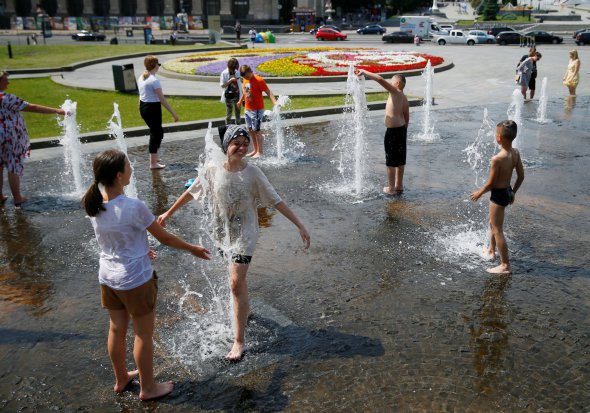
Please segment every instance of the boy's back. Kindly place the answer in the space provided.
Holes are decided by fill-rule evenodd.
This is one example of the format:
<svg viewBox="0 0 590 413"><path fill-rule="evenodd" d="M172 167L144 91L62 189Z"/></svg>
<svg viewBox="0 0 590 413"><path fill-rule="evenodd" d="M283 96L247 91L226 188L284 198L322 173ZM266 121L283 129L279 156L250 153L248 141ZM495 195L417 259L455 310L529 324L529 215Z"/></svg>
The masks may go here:
<svg viewBox="0 0 590 413"><path fill-rule="evenodd" d="M510 187L513 170L517 168L520 162L520 155L517 149L512 148L508 150L503 147L499 153L492 157L492 170L496 170L497 172L494 177L492 184L492 188L505 188Z"/></svg>

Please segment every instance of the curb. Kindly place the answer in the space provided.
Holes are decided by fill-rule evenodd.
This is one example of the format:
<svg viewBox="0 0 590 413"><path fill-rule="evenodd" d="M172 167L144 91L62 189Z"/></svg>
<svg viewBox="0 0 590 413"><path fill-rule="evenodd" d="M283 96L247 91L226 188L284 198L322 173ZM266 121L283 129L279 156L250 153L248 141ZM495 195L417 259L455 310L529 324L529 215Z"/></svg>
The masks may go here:
<svg viewBox="0 0 590 413"><path fill-rule="evenodd" d="M303 83L318 83L341 82L347 81L347 75L343 75L341 76L330 76L316 77L312 76L302 77L264 77L266 83L272 84ZM158 74L164 77L182 80L210 82L219 82L219 76L200 76L176 73L161 68ZM417 69L415 70L410 70L389 72L377 73L381 76L392 76L395 74L401 74L407 77L422 75L423 69ZM437 73L449 70L454 67L454 63L450 61L434 67L434 72Z"/></svg>
<svg viewBox="0 0 590 413"><path fill-rule="evenodd" d="M13 69L9 71L11 75L41 74L48 73L46 74L65 72L72 72L78 69L96 64L112 61L145 56L152 53L159 55L196 52L204 52L221 50L219 51L235 50L247 48L247 44L240 47L233 46L215 47L192 49L157 51L146 51L139 53L133 53L124 55L112 56L96 59L84 61L61 67L51 68Z"/></svg>
<svg viewBox="0 0 590 413"><path fill-rule="evenodd" d="M207 129L210 121L214 127L220 126L225 124L225 118L218 118L214 119L204 120L189 122L182 122L163 125L164 133L189 131ZM284 119L292 119L318 117L343 113L345 106L332 106L322 108L304 109L289 111L282 114ZM60 137L43 138L35 139L30 142L30 148L33 150L51 148L61 146ZM79 138L81 143L88 143L99 142L113 139L107 131L101 131L81 134ZM149 135L149 129L145 126L138 127L126 128L123 131L126 138ZM386 101L380 102L372 102L367 104L368 111L385 110ZM409 99L409 106L414 107L422 105L423 99Z"/></svg>

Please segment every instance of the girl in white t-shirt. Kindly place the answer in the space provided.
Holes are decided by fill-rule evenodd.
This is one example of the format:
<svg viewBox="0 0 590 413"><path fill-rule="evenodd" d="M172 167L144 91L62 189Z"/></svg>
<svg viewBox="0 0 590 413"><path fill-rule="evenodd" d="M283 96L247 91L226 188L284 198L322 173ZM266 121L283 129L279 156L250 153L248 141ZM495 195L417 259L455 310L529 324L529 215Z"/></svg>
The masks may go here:
<svg viewBox="0 0 590 413"><path fill-rule="evenodd" d="M207 171L214 208L216 233L218 246L231 261L230 268L230 287L234 303L234 313L236 333L233 346L225 358L231 361L238 361L243 357L245 346L245 329L250 308L248 296L246 276L258 237L257 202L272 206L297 226L306 250L310 244L310 236L303 224L276 192L262 171L256 166L250 165L244 161L250 141L249 133L240 125L229 125L223 135L222 148L227 157L222 168L215 167ZM193 199L203 196L203 186L198 177L192 186L180 196L168 211L158 217L158 222L162 225L181 207Z"/></svg>
<svg viewBox="0 0 590 413"><path fill-rule="evenodd" d="M157 277L149 259L156 257L149 249L146 229L162 244L185 250L202 259L210 259L208 250L198 245L190 244L168 232L157 223L155 217L140 200L125 197L124 187L129 184L132 170L126 155L119 150L107 150L96 156L93 163L94 181L82 199L84 207L91 220L100 249L99 279L102 306L109 310L110 326L108 340L108 350L115 376L114 392L121 393L139 373L140 383L140 400L160 398L173 390L173 382L156 383L153 374L153 336L157 290ZM135 335L134 356L138 370L126 371L126 335L130 317L132 317Z"/></svg>
<svg viewBox="0 0 590 413"><path fill-rule="evenodd" d="M165 167L161 162L158 153L164 134L162 124L162 111L161 106L164 106L171 114L176 123L179 119L177 115L164 96L160 82L155 76L161 65L156 56L149 55L144 58L145 70L137 80L140 100L140 115L150 130L149 151L151 169L161 169Z"/></svg>

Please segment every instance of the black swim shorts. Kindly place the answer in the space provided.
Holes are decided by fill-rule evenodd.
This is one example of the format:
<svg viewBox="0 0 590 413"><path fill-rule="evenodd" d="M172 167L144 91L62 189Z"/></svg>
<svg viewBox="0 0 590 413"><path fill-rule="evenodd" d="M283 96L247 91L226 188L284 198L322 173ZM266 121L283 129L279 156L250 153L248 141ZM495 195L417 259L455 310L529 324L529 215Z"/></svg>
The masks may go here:
<svg viewBox="0 0 590 413"><path fill-rule="evenodd" d="M406 163L407 135L407 128L404 126L400 127L392 128L387 128L384 139L384 145L386 157L386 166L393 167L404 166Z"/></svg>
<svg viewBox="0 0 590 413"><path fill-rule="evenodd" d="M230 259L231 262L241 264L250 264L251 260L252 260L252 256L250 256L239 254L233 254L232 252ZM220 256L225 257L225 255L222 249L218 249L218 254L219 252Z"/></svg>

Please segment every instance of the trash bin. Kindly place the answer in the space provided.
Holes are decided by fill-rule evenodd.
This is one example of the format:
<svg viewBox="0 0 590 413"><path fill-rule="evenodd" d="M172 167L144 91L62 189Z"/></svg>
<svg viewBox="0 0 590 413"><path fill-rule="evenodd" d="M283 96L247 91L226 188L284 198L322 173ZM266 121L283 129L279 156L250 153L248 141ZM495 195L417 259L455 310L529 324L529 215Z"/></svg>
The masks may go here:
<svg viewBox="0 0 590 413"><path fill-rule="evenodd" d="M123 65L112 65L113 77L116 90L122 92L133 92L137 91L137 85L135 76L134 72L134 68L133 64L127 64Z"/></svg>
<svg viewBox="0 0 590 413"><path fill-rule="evenodd" d="M149 27L145 27L144 30L144 40L145 44L151 44L152 38L152 29Z"/></svg>
<svg viewBox="0 0 590 413"><path fill-rule="evenodd" d="M133 37L133 29L131 28L127 28L126 31L126 37Z"/></svg>

